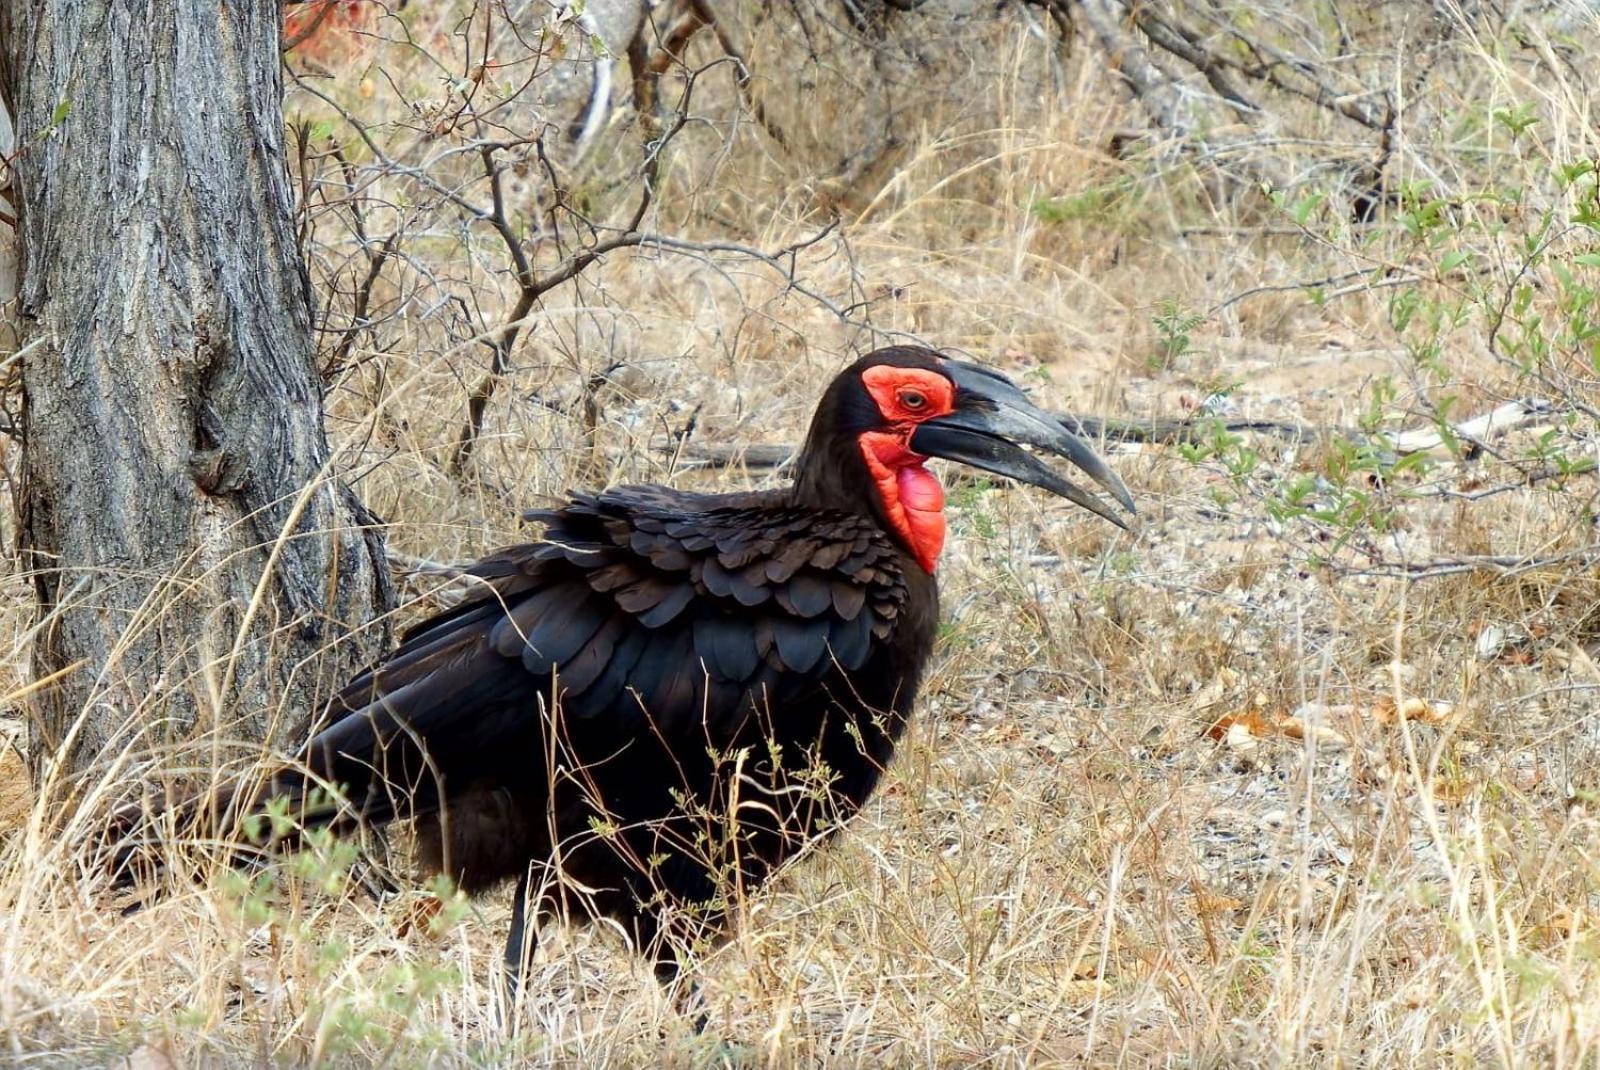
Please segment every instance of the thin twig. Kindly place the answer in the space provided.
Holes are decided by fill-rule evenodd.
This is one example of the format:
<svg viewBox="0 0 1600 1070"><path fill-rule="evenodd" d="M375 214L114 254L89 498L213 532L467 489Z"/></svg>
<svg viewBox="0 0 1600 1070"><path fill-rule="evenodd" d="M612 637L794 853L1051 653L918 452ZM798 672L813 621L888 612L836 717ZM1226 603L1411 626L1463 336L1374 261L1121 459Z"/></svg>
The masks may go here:
<svg viewBox="0 0 1600 1070"><path fill-rule="evenodd" d="M1244 34L1228 23L1223 23L1221 28L1255 56L1255 64L1247 64L1223 51L1207 52L1214 62L1226 66L1251 79L1264 82L1279 90L1302 98L1375 131L1384 129L1385 113L1364 107L1356 96L1338 92L1312 74L1309 63ZM1310 84L1310 88L1296 84L1280 74L1281 70L1292 70Z"/></svg>
<svg viewBox="0 0 1600 1070"><path fill-rule="evenodd" d="M388 563L392 572L400 577L415 576L437 577L454 580L464 580L469 566L441 562L428 558L401 553L391 549L387 554Z"/></svg>
<svg viewBox="0 0 1600 1070"><path fill-rule="evenodd" d="M359 332L371 326L367 319L372 293L385 265L397 246L400 234L398 229L389 235L377 252L372 254L367 274L358 288L353 303L350 326L345 329L333 355L323 370L324 381L330 380L347 359Z"/></svg>
<svg viewBox="0 0 1600 1070"><path fill-rule="evenodd" d="M722 50L734 63L736 85L742 99L756 122L780 148L788 149L788 141L782 130L768 114L761 101L755 96L748 62L721 19L717 18L711 8L709 0L689 0L692 9L705 24L711 28Z"/></svg>
<svg viewBox="0 0 1600 1070"><path fill-rule="evenodd" d="M1221 59L1199 42L1195 35L1169 14L1164 17L1156 15L1148 5L1136 4L1132 10L1134 22L1153 43L1186 62L1200 72L1223 99L1248 112L1260 112L1260 107L1250 100L1231 82L1222 68Z"/></svg>
<svg viewBox="0 0 1600 1070"><path fill-rule="evenodd" d="M292 37L281 44L280 52L288 53L316 34L336 5L337 0L320 0L320 6L307 24ZM295 4L308 2L308 0L285 0L285 3Z"/></svg>
<svg viewBox="0 0 1600 1070"><path fill-rule="evenodd" d="M1463 501L1477 501L1507 493L1528 489L1544 482L1591 475L1600 470L1596 462L1589 460L1565 466L1543 466L1521 475L1515 480L1469 490L1460 490L1444 486L1418 488L1405 494L1410 498L1440 498Z"/></svg>
<svg viewBox="0 0 1600 1070"><path fill-rule="evenodd" d="M486 219L500 235L514 264L519 293L516 305L494 341L490 369L469 394L467 419L458 437L451 464L452 471L460 474L468 463L482 431L484 415L500 381L509 370L510 355L528 315L542 296L579 275L608 253L640 244L647 236L639 229L655 201L661 158L674 136L685 127L694 83L693 73L687 82L672 126L645 146L646 155L640 172L642 191L630 219L620 232L569 257L557 269L537 278L506 212L501 180L503 169L495 159L496 145L485 144L481 151L493 198L493 207Z"/></svg>
<svg viewBox="0 0 1600 1070"><path fill-rule="evenodd" d="M1371 566L1360 567L1331 564L1331 568L1343 575L1395 578L1434 578L1478 572L1488 572L1507 577L1511 577L1550 567L1578 565L1588 567L1600 561L1600 551L1592 547L1549 556L1503 555L1467 555L1429 559L1424 561L1383 563Z"/></svg>
<svg viewBox="0 0 1600 1070"><path fill-rule="evenodd" d="M1292 292L1314 289L1373 275L1372 270L1359 269L1339 273L1318 279L1278 284L1270 284L1253 287L1236 294L1211 308L1206 315L1213 316L1236 304L1253 297L1271 293ZM1371 288L1387 287L1422 281L1421 277L1408 274L1397 274L1367 281L1331 292L1324 297L1347 296Z"/></svg>

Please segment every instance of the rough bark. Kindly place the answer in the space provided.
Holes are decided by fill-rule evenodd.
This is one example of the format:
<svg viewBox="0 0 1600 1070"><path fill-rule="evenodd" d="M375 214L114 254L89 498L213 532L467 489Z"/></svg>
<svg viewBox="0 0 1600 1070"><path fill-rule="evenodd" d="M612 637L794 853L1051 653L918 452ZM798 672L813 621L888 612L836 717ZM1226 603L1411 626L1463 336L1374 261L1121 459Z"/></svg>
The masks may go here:
<svg viewBox="0 0 1600 1070"><path fill-rule="evenodd" d="M41 622L33 653L36 674L62 678L39 695L40 756L56 754L79 766L110 748L203 736L258 738L279 714L293 721L382 638L363 629L392 599L380 538L356 499L331 476L313 355L308 280L295 240L284 154L277 0L33 0L0 4L0 76L24 150L17 159L25 450L19 524L24 567L32 571Z"/></svg>
<svg viewBox="0 0 1600 1070"><path fill-rule="evenodd" d="M14 149L14 136L9 109L4 106L4 96L0 94L0 318L5 314L4 306L15 297L17 274L15 228L12 223L10 166L4 161L9 159Z"/></svg>

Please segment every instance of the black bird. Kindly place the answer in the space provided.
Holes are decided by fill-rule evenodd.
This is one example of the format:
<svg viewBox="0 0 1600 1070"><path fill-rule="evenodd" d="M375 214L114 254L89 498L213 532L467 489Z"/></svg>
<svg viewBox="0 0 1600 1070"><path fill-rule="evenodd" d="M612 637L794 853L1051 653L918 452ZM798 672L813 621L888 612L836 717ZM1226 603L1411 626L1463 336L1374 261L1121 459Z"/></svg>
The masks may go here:
<svg viewBox="0 0 1600 1070"><path fill-rule="evenodd" d="M818 406L791 487L716 496L641 485L573 496L562 508L526 514L545 525L543 539L493 552L468 570L479 582L465 600L411 629L394 653L350 682L333 700L295 768L282 770L264 788L224 790L205 821L233 838L269 796L288 796L299 824L347 827L416 818L421 863L471 894L515 878L517 899L504 957L514 985L536 942L526 917L614 918L667 984L678 970L675 946L720 937L734 904L798 851L835 831L871 795L908 721L933 644L938 614L935 568L945 534L942 489L924 461L937 456L1040 486L1123 526L1115 512L1021 448L1027 446L1068 458L1133 512L1128 490L1092 451L1001 374L920 348L894 347L871 352L834 378Z"/></svg>

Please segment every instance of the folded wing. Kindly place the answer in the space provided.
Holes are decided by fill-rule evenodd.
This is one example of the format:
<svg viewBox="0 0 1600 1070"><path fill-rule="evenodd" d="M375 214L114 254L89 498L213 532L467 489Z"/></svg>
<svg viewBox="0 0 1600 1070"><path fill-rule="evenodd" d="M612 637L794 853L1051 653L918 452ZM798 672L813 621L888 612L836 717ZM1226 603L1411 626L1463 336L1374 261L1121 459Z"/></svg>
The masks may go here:
<svg viewBox="0 0 1600 1070"><path fill-rule="evenodd" d="M304 757L318 776L344 786L349 801L368 815L389 815L401 794L422 811L437 804L453 784L476 782L543 750L556 704L565 720L602 726L621 743L643 731L693 747L730 737L744 719L866 664L875 643L890 637L907 594L894 551L870 520L850 513L805 510L773 500L685 494L654 487L630 487L573 499L562 509L528 514L547 525L543 540L492 553L469 570L481 583L463 602L413 628L390 658L352 681L336 698Z"/></svg>

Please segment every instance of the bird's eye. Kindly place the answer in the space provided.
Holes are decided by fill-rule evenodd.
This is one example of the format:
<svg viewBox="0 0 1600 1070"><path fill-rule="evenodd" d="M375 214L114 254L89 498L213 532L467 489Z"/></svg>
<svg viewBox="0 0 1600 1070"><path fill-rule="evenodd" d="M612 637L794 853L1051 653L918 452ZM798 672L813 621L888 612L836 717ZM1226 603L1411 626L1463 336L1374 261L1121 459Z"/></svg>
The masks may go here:
<svg viewBox="0 0 1600 1070"><path fill-rule="evenodd" d="M918 411L926 407L927 403L926 395L917 390L905 390L900 393L898 400L903 407L911 411Z"/></svg>

